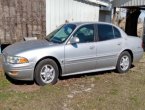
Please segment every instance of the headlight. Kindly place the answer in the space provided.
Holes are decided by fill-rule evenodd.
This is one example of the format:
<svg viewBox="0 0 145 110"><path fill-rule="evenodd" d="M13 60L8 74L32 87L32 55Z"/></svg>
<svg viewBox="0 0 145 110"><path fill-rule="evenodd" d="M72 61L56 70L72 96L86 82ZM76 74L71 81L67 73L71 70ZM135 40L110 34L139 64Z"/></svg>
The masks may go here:
<svg viewBox="0 0 145 110"><path fill-rule="evenodd" d="M27 59L23 57L11 56L7 56L7 60L6 58L7 62L8 63L15 64L19 64L28 63L29 62L28 59Z"/></svg>

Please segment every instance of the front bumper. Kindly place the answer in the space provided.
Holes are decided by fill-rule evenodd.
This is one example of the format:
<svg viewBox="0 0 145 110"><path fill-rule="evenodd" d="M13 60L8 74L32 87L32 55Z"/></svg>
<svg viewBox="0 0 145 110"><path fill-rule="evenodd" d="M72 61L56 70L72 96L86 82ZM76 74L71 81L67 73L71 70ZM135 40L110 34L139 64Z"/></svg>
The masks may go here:
<svg viewBox="0 0 145 110"><path fill-rule="evenodd" d="M34 67L35 67L34 63L19 64L9 64L5 62L3 62L3 67L5 74L6 74L10 77L17 80L34 80Z"/></svg>

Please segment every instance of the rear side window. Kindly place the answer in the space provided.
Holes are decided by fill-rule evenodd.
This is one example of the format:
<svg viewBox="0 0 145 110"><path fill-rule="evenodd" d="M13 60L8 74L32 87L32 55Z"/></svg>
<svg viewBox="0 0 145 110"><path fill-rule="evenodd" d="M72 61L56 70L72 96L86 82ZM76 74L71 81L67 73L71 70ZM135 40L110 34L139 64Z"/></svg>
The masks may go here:
<svg viewBox="0 0 145 110"><path fill-rule="evenodd" d="M102 24L98 24L98 33L99 41L104 41L114 39L114 35L113 28L111 25Z"/></svg>
<svg viewBox="0 0 145 110"><path fill-rule="evenodd" d="M115 27L113 25L114 34L115 38L121 38L121 34L119 30Z"/></svg>

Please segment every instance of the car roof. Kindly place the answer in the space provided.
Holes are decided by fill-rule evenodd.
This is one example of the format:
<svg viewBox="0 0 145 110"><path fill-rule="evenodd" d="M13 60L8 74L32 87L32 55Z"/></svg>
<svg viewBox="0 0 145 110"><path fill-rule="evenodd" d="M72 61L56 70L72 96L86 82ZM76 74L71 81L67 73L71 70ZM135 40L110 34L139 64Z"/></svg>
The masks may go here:
<svg viewBox="0 0 145 110"><path fill-rule="evenodd" d="M106 24L115 26L115 25L110 23L104 22L71 22L66 24L74 24L78 26L86 24Z"/></svg>

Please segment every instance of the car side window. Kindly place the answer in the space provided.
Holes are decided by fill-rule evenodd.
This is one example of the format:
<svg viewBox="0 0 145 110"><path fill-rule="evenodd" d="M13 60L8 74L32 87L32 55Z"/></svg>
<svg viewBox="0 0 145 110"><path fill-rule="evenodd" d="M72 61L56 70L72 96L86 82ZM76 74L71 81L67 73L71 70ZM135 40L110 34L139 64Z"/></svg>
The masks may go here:
<svg viewBox="0 0 145 110"><path fill-rule="evenodd" d="M98 33L99 41L104 41L114 39L114 35L113 28L111 25L102 24L98 24Z"/></svg>
<svg viewBox="0 0 145 110"><path fill-rule="evenodd" d="M94 42L94 25L92 24L88 24L90 25L85 25L79 28L73 36L76 37L78 37L80 41L79 43L85 43L90 42Z"/></svg>
<svg viewBox="0 0 145 110"><path fill-rule="evenodd" d="M121 34L119 30L115 27L113 25L114 34L115 38L121 38Z"/></svg>

